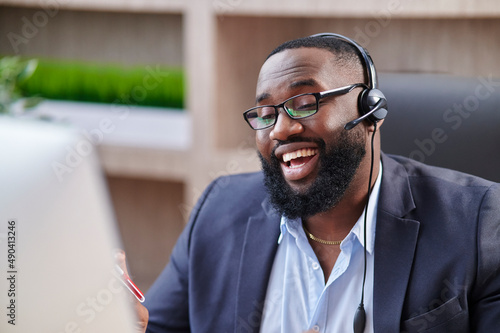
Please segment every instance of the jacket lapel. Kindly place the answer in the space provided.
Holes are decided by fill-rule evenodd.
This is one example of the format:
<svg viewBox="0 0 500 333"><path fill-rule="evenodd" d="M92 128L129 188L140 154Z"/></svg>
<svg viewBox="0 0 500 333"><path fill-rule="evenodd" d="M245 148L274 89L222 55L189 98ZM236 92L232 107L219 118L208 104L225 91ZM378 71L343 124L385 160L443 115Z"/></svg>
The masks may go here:
<svg viewBox="0 0 500 333"><path fill-rule="evenodd" d="M420 222L404 218L415 206L409 183L408 175L403 166L386 156L382 154L383 174L378 210L375 246L374 291L374 312L373 316L375 332L399 332L402 309L414 257Z"/></svg>
<svg viewBox="0 0 500 333"><path fill-rule="evenodd" d="M236 307L236 327L235 332L259 332L264 303L268 282L278 245L277 242L279 236L280 216L271 207L267 200L262 203L264 209L260 214L250 217L247 224L240 263L238 281Z"/></svg>

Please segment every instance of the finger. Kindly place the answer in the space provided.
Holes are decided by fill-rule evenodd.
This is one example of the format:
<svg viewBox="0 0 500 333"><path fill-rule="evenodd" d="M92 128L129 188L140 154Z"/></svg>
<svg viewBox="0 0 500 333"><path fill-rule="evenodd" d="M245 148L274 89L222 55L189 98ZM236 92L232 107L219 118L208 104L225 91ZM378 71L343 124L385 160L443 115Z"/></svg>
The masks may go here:
<svg viewBox="0 0 500 333"><path fill-rule="evenodd" d="M124 251L120 249L116 249L115 251L114 249L115 264L118 266L121 271L117 270L118 273L124 275L119 277L121 281L126 287L128 289L131 291L128 295L127 300L128 298L129 302L135 305L136 302L139 303L137 299L132 292L130 289L134 287L128 285L129 275L126 262L126 255Z"/></svg>
<svg viewBox="0 0 500 333"><path fill-rule="evenodd" d="M146 307L145 307L130 293L129 298L128 296L129 301L133 304L137 317L136 328L137 332L143 333L146 329L149 317L149 313ZM115 260L116 263L128 278L129 273L128 272L126 261L126 255L124 251L120 249L116 249L114 252Z"/></svg>
<svg viewBox="0 0 500 333"><path fill-rule="evenodd" d="M130 275L129 274L126 262L126 255L124 251L120 249L116 249L115 252L115 261L117 265L121 268L126 275Z"/></svg>
<svg viewBox="0 0 500 333"><path fill-rule="evenodd" d="M136 323L136 327L139 332L145 332L147 325L149 317L149 313L146 307L144 307L141 303L137 302L136 301L135 310L138 318Z"/></svg>

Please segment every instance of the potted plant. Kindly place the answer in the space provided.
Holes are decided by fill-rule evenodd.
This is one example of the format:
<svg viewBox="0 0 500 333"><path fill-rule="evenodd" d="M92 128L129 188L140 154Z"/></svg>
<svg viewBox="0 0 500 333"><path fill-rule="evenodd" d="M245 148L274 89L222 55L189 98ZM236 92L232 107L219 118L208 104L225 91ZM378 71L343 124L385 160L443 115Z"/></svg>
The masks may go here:
<svg viewBox="0 0 500 333"><path fill-rule="evenodd" d="M22 113L27 109L35 106L39 103L41 99L37 97L24 97L22 91L19 86L22 82L26 81L33 73L37 66L37 60L33 59L29 60L22 60L21 58L14 56L7 56L0 59L0 114L17 114Z"/></svg>

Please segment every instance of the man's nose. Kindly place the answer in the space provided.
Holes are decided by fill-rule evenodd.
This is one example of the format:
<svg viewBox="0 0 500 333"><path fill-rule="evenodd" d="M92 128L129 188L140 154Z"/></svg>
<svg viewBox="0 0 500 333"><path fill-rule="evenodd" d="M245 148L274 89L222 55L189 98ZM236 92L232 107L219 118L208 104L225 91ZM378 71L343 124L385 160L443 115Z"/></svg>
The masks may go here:
<svg viewBox="0 0 500 333"><path fill-rule="evenodd" d="M285 141L292 136L302 133L304 130L304 128L300 121L295 119L290 118L283 109L281 109L277 118L276 122L273 127L270 133L270 140L276 140Z"/></svg>

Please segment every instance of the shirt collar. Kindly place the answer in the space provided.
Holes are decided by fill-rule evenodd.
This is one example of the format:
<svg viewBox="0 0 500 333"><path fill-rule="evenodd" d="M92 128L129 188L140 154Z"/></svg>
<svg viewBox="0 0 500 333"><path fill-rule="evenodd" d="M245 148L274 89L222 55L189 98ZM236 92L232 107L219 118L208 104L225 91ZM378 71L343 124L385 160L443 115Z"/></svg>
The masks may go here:
<svg viewBox="0 0 500 333"><path fill-rule="evenodd" d="M367 224L366 228L367 232L367 244L366 249L368 253L372 254L374 249L377 209L382 175L382 165L380 162L379 174L378 172L377 179L371 193L368 208ZM298 231L302 229L302 222L301 218L293 219L289 219L282 215L280 226L281 233L278 239L278 244L280 243L285 233L288 232L292 236L297 239L301 233ZM353 235L358 238L361 245L364 246L364 227L363 229L365 211L364 209L362 214L358 219L356 223L351 230L346 239Z"/></svg>
<svg viewBox="0 0 500 333"><path fill-rule="evenodd" d="M380 189L382 174L382 165L380 162L379 174L378 172L377 179L371 192L368 206L367 227L366 225L367 234L367 244L366 249L368 253L372 254L374 249L377 211ZM364 229L363 227L364 223L365 209L354 226L351 231L351 233L355 234L362 246L364 246Z"/></svg>

